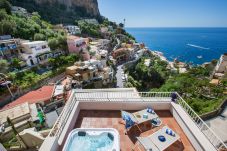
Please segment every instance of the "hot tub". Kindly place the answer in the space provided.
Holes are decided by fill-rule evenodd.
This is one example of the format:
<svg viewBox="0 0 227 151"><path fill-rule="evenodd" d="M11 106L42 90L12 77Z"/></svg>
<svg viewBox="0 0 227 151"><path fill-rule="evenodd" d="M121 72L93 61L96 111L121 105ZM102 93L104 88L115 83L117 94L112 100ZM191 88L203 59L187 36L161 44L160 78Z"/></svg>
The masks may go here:
<svg viewBox="0 0 227 151"><path fill-rule="evenodd" d="M112 128L77 128L70 132L67 139L63 149L63 151L120 151L120 147L119 134L117 130Z"/></svg>

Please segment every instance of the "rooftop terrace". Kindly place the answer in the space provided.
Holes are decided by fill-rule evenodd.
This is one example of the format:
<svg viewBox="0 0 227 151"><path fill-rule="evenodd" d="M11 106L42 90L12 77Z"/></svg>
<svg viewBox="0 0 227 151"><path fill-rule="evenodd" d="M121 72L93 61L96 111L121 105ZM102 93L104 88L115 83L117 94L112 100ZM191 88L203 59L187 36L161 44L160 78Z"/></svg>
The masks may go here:
<svg viewBox="0 0 227 151"><path fill-rule="evenodd" d="M168 110L164 111L156 111L163 123L160 127L152 128L150 123L148 122L140 126L142 133L135 127L129 131L128 135L125 135L124 131L125 129L123 124L121 124L121 118L120 111L108 111L102 110L104 111L96 110L81 110L77 121L75 125L75 128L114 128L119 131L120 137L120 143L121 151L130 151L135 145L137 141L136 137L142 136L143 137L149 136L159 129L165 125L167 125L177 133L179 134L181 138L181 142L179 141L175 143L167 149L165 150L170 151L194 151L194 149L187 137L181 128Z"/></svg>
<svg viewBox="0 0 227 151"><path fill-rule="evenodd" d="M86 128L87 127L91 127L95 128L110 127L117 129L120 135L121 149L123 150L127 150L134 146L136 140L136 136L148 136L162 127L153 128L148 124L143 124L142 129L142 133L138 133L136 128L132 129L128 135L124 135L123 131L125 126L119 123L120 118L120 110L137 111L148 107L152 107L160 117L163 123L162 126L166 125L173 129L176 133L180 135L180 141L175 143L169 148L166 150L207 150L211 151L220 150L226 150L226 146L223 142L207 125L190 107L176 92L178 98L177 103L171 102L171 93L165 92L157 92L151 93L137 92L136 89L121 89L113 89L75 90L73 91L62 112L49 135L41 146L40 151L53 150L60 150L64 145L68 135L73 129L80 127Z"/></svg>

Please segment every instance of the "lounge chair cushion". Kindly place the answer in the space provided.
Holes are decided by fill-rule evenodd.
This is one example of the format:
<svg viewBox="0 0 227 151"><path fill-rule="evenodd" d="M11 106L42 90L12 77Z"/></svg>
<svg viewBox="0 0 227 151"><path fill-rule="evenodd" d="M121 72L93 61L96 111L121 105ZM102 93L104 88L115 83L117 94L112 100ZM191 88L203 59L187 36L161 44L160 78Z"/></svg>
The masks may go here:
<svg viewBox="0 0 227 151"><path fill-rule="evenodd" d="M151 120L151 124L154 126L160 126L162 122L161 121L159 118L155 118Z"/></svg>
<svg viewBox="0 0 227 151"><path fill-rule="evenodd" d="M175 134L171 129L167 128L166 129L166 134L167 134L171 136L175 136Z"/></svg>
<svg viewBox="0 0 227 151"><path fill-rule="evenodd" d="M131 128L135 123L131 117L131 115L126 112L122 112L122 118L125 122L126 124L125 125L126 129Z"/></svg>
<svg viewBox="0 0 227 151"><path fill-rule="evenodd" d="M167 141L166 140L166 139L163 135L159 135L158 138L161 142Z"/></svg>
<svg viewBox="0 0 227 151"><path fill-rule="evenodd" d="M147 108L147 111L148 113L152 113L153 115L154 111L152 108Z"/></svg>

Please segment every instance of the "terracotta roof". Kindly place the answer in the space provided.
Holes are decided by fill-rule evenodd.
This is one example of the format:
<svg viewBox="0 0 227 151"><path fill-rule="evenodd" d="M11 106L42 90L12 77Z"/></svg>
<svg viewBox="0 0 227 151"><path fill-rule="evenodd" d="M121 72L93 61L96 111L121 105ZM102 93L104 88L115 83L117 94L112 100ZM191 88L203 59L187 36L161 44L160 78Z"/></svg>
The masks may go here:
<svg viewBox="0 0 227 151"><path fill-rule="evenodd" d="M54 89L54 86L43 86L43 87L34 91L31 91L24 95L20 97L16 100L8 104L1 109L3 109L10 108L23 103L28 102L29 104L48 101L51 99Z"/></svg>

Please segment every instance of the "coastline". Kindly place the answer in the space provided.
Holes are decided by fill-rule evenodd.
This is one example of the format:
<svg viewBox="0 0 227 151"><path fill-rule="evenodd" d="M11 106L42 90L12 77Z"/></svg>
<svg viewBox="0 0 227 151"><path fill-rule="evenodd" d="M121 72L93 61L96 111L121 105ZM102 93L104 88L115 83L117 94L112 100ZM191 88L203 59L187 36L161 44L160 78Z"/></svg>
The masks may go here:
<svg viewBox="0 0 227 151"><path fill-rule="evenodd" d="M227 28L177 28L158 28L154 27L150 28L144 28L139 27L135 28L126 28L126 31L136 38L137 42L145 44L151 51L158 51L163 53L165 58L169 61L173 61L176 57L179 61L195 66L201 65L205 63L210 62L214 59L216 60L219 59L222 54L226 53L227 47L227 40L226 42L227 35L224 33L227 33Z"/></svg>

